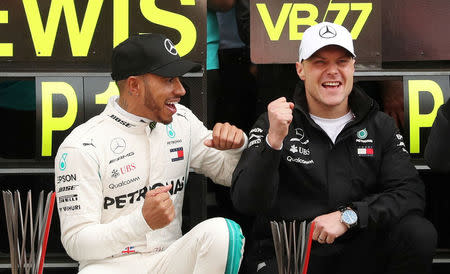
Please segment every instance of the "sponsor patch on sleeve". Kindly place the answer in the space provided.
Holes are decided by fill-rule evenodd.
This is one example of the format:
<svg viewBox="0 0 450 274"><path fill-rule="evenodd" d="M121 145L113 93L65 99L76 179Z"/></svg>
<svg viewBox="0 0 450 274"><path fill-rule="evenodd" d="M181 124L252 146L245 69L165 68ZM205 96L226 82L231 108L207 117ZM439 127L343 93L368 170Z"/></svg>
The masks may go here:
<svg viewBox="0 0 450 274"><path fill-rule="evenodd" d="M250 133L249 139L249 143L248 147L250 147L254 145L260 144L262 139L263 139L264 135L262 134L263 130L260 128L254 128L250 131L249 135Z"/></svg>

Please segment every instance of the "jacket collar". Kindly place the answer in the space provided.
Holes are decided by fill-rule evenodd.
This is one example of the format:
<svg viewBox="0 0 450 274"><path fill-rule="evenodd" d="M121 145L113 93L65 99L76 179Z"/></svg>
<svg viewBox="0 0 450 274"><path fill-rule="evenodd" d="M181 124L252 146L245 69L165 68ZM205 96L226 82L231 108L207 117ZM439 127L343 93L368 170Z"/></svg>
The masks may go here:
<svg viewBox="0 0 450 274"><path fill-rule="evenodd" d="M131 114L122 109L118 110L118 106L116 102L118 96L112 96L109 100L107 105L102 113L102 115L108 116L106 119L119 128L126 131L134 133L144 133L147 127L151 129L150 130L154 128L156 123L151 121L148 119Z"/></svg>

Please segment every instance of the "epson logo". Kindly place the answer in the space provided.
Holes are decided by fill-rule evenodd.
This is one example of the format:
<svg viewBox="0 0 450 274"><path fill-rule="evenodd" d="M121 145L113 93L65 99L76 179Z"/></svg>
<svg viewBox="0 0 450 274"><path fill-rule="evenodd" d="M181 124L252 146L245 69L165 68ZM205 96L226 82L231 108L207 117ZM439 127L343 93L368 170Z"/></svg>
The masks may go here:
<svg viewBox="0 0 450 274"><path fill-rule="evenodd" d="M73 181L76 181L76 174L66 174L68 175L63 175L57 176L57 183L61 183Z"/></svg>
<svg viewBox="0 0 450 274"><path fill-rule="evenodd" d="M123 155L117 158L110 160L109 164L110 164L123 159L130 156L134 155L134 152L131 152L125 155Z"/></svg>

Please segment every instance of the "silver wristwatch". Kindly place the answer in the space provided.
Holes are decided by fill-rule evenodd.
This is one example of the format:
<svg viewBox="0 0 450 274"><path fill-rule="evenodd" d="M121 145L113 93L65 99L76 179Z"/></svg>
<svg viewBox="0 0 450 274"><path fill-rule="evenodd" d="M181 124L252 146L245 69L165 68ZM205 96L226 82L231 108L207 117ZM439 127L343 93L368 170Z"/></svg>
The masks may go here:
<svg viewBox="0 0 450 274"><path fill-rule="evenodd" d="M341 208L340 210L342 214L341 215L340 221L348 227L349 229L357 225L358 217L355 211L349 207L343 207L345 208Z"/></svg>

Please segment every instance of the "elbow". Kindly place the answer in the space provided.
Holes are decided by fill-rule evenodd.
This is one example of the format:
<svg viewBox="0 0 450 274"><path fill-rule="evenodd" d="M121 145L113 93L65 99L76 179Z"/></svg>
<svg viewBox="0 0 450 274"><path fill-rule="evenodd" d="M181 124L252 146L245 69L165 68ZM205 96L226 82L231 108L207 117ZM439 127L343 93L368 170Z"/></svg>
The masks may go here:
<svg viewBox="0 0 450 274"><path fill-rule="evenodd" d="M80 248L81 249L76 243L73 238L75 238L74 236L68 237L64 237L64 235L61 239L62 244L66 252L69 257L76 261L81 261L87 259L82 256L82 252L79 252Z"/></svg>
<svg viewBox="0 0 450 274"><path fill-rule="evenodd" d="M67 236L63 236L61 239L63 246L67 253L73 260L78 261L82 261L100 259L105 258L101 256L102 252L98 250L99 246L95 244L95 241L89 237L82 237L77 233Z"/></svg>
<svg viewBox="0 0 450 274"><path fill-rule="evenodd" d="M245 215L254 216L266 213L271 209L273 204L270 199L265 199L255 193L242 192L236 191L231 191L231 198L233 206L238 212Z"/></svg>

